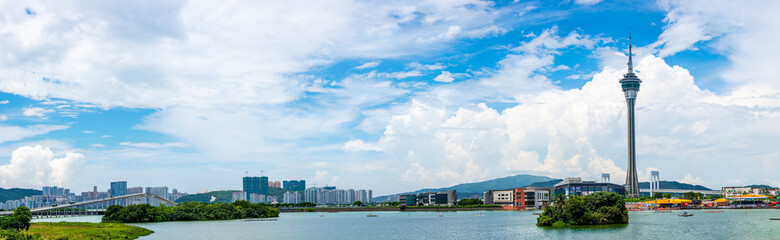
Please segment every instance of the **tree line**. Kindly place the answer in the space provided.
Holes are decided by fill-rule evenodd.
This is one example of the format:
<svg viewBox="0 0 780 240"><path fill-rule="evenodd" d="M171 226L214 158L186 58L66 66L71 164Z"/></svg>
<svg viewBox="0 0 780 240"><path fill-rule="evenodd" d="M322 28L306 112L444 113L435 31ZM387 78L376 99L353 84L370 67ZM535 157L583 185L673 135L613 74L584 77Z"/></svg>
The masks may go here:
<svg viewBox="0 0 780 240"><path fill-rule="evenodd" d="M126 207L115 205L109 207L100 221L104 222L134 223L147 222L184 221L213 220L225 220L251 218L258 218L279 217L279 210L263 204L253 204L247 201L237 201L232 203L216 203L208 204L200 202L187 202L181 203L176 206L152 206L147 204L131 205Z"/></svg>

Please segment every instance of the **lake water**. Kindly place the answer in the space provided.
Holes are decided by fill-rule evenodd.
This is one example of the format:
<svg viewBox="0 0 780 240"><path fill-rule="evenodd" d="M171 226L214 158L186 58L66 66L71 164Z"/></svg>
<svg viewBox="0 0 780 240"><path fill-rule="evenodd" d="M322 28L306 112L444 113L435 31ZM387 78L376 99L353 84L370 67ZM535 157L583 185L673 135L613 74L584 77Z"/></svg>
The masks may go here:
<svg viewBox="0 0 780 240"><path fill-rule="evenodd" d="M679 210L672 213L630 212L630 224L617 226L580 227L556 229L535 227L536 217L529 212L501 211L424 212L375 212L379 217L367 217L367 212L322 213L282 213L277 221L248 221L244 220L154 223L134 224L156 232L140 239L780 239L780 221L770 221L769 218L780 218L780 210L772 209L757 209L753 210L727 210L723 213L710 213L694 210L692 217L678 217ZM33 221L74 221L99 222L99 216L69 218L37 219Z"/></svg>

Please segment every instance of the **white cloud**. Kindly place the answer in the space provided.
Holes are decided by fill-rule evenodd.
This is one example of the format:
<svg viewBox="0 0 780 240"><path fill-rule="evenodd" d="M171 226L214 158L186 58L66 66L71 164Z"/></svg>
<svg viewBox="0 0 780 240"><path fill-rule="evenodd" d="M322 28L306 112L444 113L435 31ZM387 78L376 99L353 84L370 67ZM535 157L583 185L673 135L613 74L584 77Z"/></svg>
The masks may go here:
<svg viewBox="0 0 780 240"><path fill-rule="evenodd" d="M402 79L412 77L422 76L422 74L420 71L416 70L411 70L413 71L409 71L395 72L382 74L385 76L389 78Z"/></svg>
<svg viewBox="0 0 780 240"><path fill-rule="evenodd" d="M688 174L683 177L683 178L679 180L679 182L686 183L694 185L705 185L705 182L701 180L700 176L695 178L690 175L692 174Z"/></svg>
<svg viewBox="0 0 780 240"><path fill-rule="evenodd" d="M433 79L435 80L433 81L449 83L453 81L454 79L453 74L447 71L441 71L441 73Z"/></svg>
<svg viewBox="0 0 780 240"><path fill-rule="evenodd" d="M577 4L584 5L594 5L601 2L603 0L575 0L576 5Z"/></svg>
<svg viewBox="0 0 780 240"><path fill-rule="evenodd" d="M107 146L103 144L95 143L97 144L90 144L91 147L103 148Z"/></svg>
<svg viewBox="0 0 780 240"><path fill-rule="evenodd" d="M0 135L0 143L15 141L34 136L45 134L53 131L66 129L70 126L62 125L48 125L41 124L37 125L32 125L24 127L18 126L8 126L0 125L0 132L3 132Z"/></svg>
<svg viewBox="0 0 780 240"><path fill-rule="evenodd" d="M375 144L367 143L361 140L357 139L358 140L351 140L345 143L344 144L343 148L345 151L349 151L353 152L358 151L383 151L382 149Z"/></svg>
<svg viewBox="0 0 780 240"><path fill-rule="evenodd" d="M316 170L314 175L311 179L312 185L316 185L317 183L321 187L325 185L334 186L336 186L342 183L339 176L332 176L328 171L322 170Z"/></svg>
<svg viewBox="0 0 780 240"><path fill-rule="evenodd" d="M593 47L593 42L588 37L573 33L566 37L557 37L554 31L546 31L537 38L517 48L518 54L506 56L499 71L476 81L466 81L437 87L428 93L417 95L403 110L395 110L378 143L392 161L398 162L402 177L409 188L439 186L482 180L519 173L531 173L558 177L577 176L595 180L603 173L610 173L618 184L625 176L626 159L625 154L625 103L617 81L625 71L626 55L612 50L604 50L600 57L605 67L580 89L561 90L533 72L554 66L550 54L572 46ZM669 66L660 58L643 54L635 58L636 69L640 70L639 77L644 81L637 105L638 169L651 167L664 172L662 180L679 179L712 187L747 175L761 180L779 170L776 165L763 163L780 153L767 152L768 149L780 149L772 139L780 137L780 130L769 124L780 120L780 116L769 109L754 109L732 104L729 98L699 88L688 71L678 66ZM512 96L518 105L499 112L482 104L468 104L469 101L480 101L482 92ZM686 177L682 169L698 169L697 177ZM508 92L503 89L523 85ZM461 101L465 95L471 96L471 100Z"/></svg>
<svg viewBox="0 0 780 240"><path fill-rule="evenodd" d="M39 188L46 185L65 186L76 182L75 176L83 175L82 169L84 164L84 156L79 153L69 152L65 153L63 157L56 158L53 152L48 148L44 148L39 145L33 146L25 146L17 148L12 154L10 162L4 165L0 165L0 185L6 187Z"/></svg>
<svg viewBox="0 0 780 240"><path fill-rule="evenodd" d="M82 133L89 134L94 134L95 132L94 131L86 130L84 131L82 131Z"/></svg>
<svg viewBox="0 0 780 240"><path fill-rule="evenodd" d="M439 70L443 69L447 67L446 65L440 63L430 64L422 64L418 62L412 62L408 64L408 67L413 69L416 70L420 70L424 71L429 70Z"/></svg>
<svg viewBox="0 0 780 240"><path fill-rule="evenodd" d="M8 117L4 115L0 115L0 121L5 121L9 118Z"/></svg>
<svg viewBox="0 0 780 240"><path fill-rule="evenodd" d="M355 69L360 69L373 68L379 65L380 63L380 61L371 61L373 62L368 62L359 66L355 67Z"/></svg>
<svg viewBox="0 0 780 240"><path fill-rule="evenodd" d="M187 145L183 143L179 142L159 143L141 142L142 143L126 142L121 142L120 144L121 146L125 146L139 148L148 148L152 149L167 148L182 148L187 147Z"/></svg>
<svg viewBox="0 0 780 240"><path fill-rule="evenodd" d="M2 100L1 102L0 100L0 104L8 104L9 102L9 100Z"/></svg>
<svg viewBox="0 0 780 240"><path fill-rule="evenodd" d="M29 117L34 117L45 118L45 114L53 112L55 111L51 109L46 109L38 107L32 107L30 108L24 108L23 111L23 115Z"/></svg>
<svg viewBox="0 0 780 240"><path fill-rule="evenodd" d="M0 70L0 90L36 99L58 98L110 107L114 106L152 108L175 106L253 105L286 103L300 98L308 82L295 75L340 59L394 57L420 53L448 46L455 39L480 37L505 32L509 26L497 20L511 13L487 1L469 0L460 2L414 1L402 4L387 2L346 1L335 4L315 1L302 5L294 2L216 4L205 2L130 2L119 4L87 4L66 2L41 4L3 3L3 33L0 39L10 54L20 57L0 59L2 66L16 66ZM35 9L38 15L33 17L24 14L24 8ZM511 5L502 8L519 7Z"/></svg>

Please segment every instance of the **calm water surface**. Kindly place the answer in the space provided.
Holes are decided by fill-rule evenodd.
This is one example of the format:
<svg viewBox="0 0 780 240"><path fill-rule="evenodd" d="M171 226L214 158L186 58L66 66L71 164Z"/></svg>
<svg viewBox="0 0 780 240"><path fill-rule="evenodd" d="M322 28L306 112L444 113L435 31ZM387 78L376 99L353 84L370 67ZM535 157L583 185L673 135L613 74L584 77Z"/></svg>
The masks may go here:
<svg viewBox="0 0 780 240"><path fill-rule="evenodd" d="M678 217L676 213L630 212L630 224L617 226L582 227L557 229L535 227L536 217L529 212L496 211L432 212L377 212L378 217L366 217L367 212L321 213L282 213L277 221L248 221L242 220L187 222L173 222L134 224L154 231L156 233L140 239L780 239L780 221L770 221L769 218L780 218L780 210L771 209L759 210L727 210L723 213L706 213L702 211L688 211L696 215L689 217ZM39 219L34 221L74 221L99 222L99 216L47 219Z"/></svg>

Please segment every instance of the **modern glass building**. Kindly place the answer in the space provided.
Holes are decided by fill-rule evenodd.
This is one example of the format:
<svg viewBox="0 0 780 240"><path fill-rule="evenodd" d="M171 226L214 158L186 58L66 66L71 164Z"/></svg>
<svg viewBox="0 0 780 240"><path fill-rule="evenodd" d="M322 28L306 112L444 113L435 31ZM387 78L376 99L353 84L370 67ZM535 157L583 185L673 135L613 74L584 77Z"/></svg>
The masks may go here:
<svg viewBox="0 0 780 240"><path fill-rule="evenodd" d="M592 181L583 181L579 178L566 178L565 180L559 183L554 186L554 195L558 195L561 194L565 196L571 195L584 196L592 193L601 192L612 192L616 193L620 195L625 195L626 188L620 185L615 184L611 183L607 183Z"/></svg>
<svg viewBox="0 0 780 240"><path fill-rule="evenodd" d="M109 191L111 196L114 197L120 196L127 195L127 182L125 181L118 181L116 182L111 182L110 184L111 186Z"/></svg>

